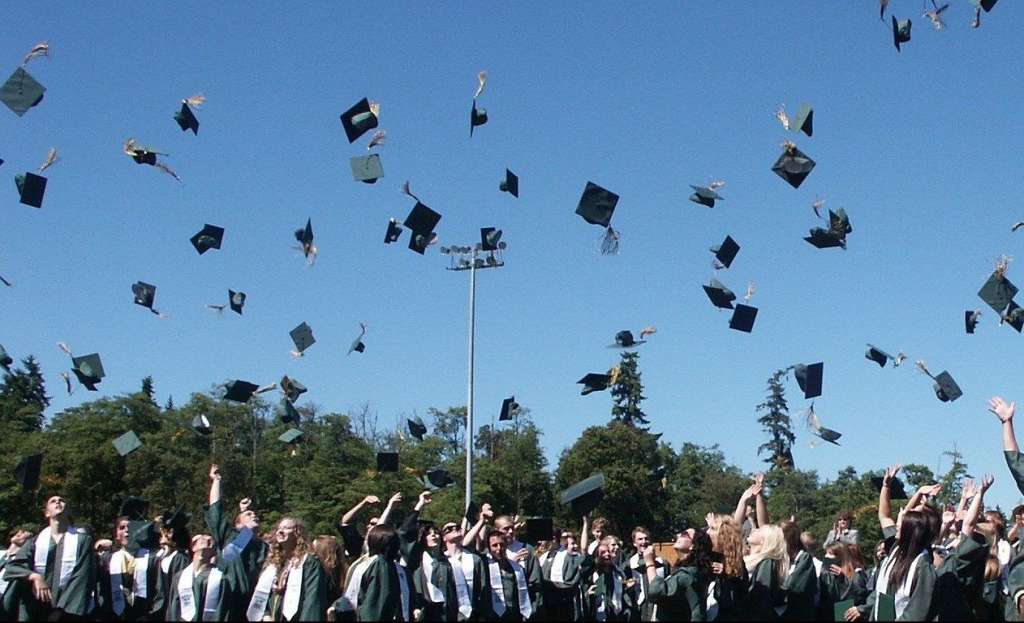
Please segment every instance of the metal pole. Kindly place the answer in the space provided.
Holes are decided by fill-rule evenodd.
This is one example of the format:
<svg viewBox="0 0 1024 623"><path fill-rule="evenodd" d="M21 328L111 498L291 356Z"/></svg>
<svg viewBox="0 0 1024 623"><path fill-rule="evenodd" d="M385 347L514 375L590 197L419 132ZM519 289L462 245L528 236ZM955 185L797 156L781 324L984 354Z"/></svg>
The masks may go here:
<svg viewBox="0 0 1024 623"><path fill-rule="evenodd" d="M473 451L474 429L474 349L475 327L475 276L477 252L474 248L470 273L469 315L468 380L468 389L466 435L466 468L465 501L467 510L472 499L473 485Z"/></svg>

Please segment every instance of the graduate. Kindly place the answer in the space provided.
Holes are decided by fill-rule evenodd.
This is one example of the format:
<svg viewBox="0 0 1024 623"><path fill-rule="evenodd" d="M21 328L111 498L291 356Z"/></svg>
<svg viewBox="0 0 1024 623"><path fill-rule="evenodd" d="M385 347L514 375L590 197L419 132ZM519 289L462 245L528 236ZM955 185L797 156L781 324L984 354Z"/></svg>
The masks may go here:
<svg viewBox="0 0 1024 623"><path fill-rule="evenodd" d="M227 620L226 605L230 601L225 593L230 590L230 584L225 581L225 573L212 563L217 549L212 535L196 535L190 541L190 552L191 562L186 561L186 565L181 568L171 577L164 620L171 621L218 621Z"/></svg>
<svg viewBox="0 0 1024 623"><path fill-rule="evenodd" d="M160 534L160 549L157 553L156 562L159 571L156 594L150 612L150 619L161 620L165 618L169 604L173 578L183 569L193 562L192 537L188 527L189 516L179 510L173 513L166 513L161 517Z"/></svg>
<svg viewBox="0 0 1024 623"><path fill-rule="evenodd" d="M504 532L495 530L488 533L486 538L487 548L487 563L489 591L485 597L480 620L497 621L524 621L530 618L534 612L531 598L530 581L524 567L512 557L508 555L508 536Z"/></svg>
<svg viewBox="0 0 1024 623"><path fill-rule="evenodd" d="M338 619L344 618L337 615L347 612L356 612L355 621L411 621L413 595L407 572L399 563L401 552L401 543L397 531L388 524L378 523L366 535L368 557L353 567L345 594L332 607Z"/></svg>
<svg viewBox="0 0 1024 623"><path fill-rule="evenodd" d="M644 550L649 586L649 599L655 604L654 621L704 621L706 617L706 600L707 588L712 579L711 560L712 544L709 536L704 532L690 528L677 533L673 546L678 558L670 573L664 579L656 574L654 546L649 546Z"/></svg>
<svg viewBox="0 0 1024 623"><path fill-rule="evenodd" d="M325 572L328 576L328 596L327 601L330 605L341 596L344 591L348 565L344 553L343 547L336 537L329 535L318 535L313 541L312 548L313 554L320 560Z"/></svg>
<svg viewBox="0 0 1024 623"><path fill-rule="evenodd" d="M596 549L604 537L609 535L609 523L607 519L603 517L598 517L594 519L590 528L590 535L589 545L584 549L587 555L595 556Z"/></svg>
<svg viewBox="0 0 1024 623"><path fill-rule="evenodd" d="M536 548L517 539L517 526L510 515L500 515L494 521L494 529L504 535L506 540L506 549L508 557L514 560L523 567L526 573L531 592L531 600L536 601L541 587L541 571L537 561ZM489 543L484 543L482 547L489 551Z"/></svg>
<svg viewBox="0 0 1024 623"><path fill-rule="evenodd" d="M239 502L239 512L234 519L233 525L229 525L225 512L222 497L221 476L217 465L211 465L209 476L211 483L208 500L208 505L204 507L204 518L217 550L216 559L232 589L227 592L226 615L229 620L244 620L261 570L267 557L269 547L256 533L259 527L259 521L255 512L251 510L251 500L244 498ZM240 564L234 564L236 558Z"/></svg>
<svg viewBox="0 0 1024 623"><path fill-rule="evenodd" d="M636 608L634 594L637 589L635 584L629 584L627 574L616 565L616 553L614 545L617 538L611 535L606 535L594 551L595 556L587 555L581 569L583 576L583 603L584 619L591 621L630 621Z"/></svg>
<svg viewBox="0 0 1024 623"><path fill-rule="evenodd" d="M823 562L823 570L820 580L820 601L818 612L818 619L831 619L834 615L835 604L852 600L855 606L864 604L870 592L867 587L867 576L863 569L863 562L856 544L848 545L837 541L826 547L826 555Z"/></svg>
<svg viewBox="0 0 1024 623"><path fill-rule="evenodd" d="M468 548L476 540L476 534L469 534L454 522L448 522L441 527L441 534L445 549L444 554L447 558L452 571L457 603L458 621L473 621L478 619L481 613L484 594L488 590L487 581L487 570L482 556ZM477 532L481 529L485 521L493 516L490 505L485 503L481 507L476 524Z"/></svg>
<svg viewBox="0 0 1024 623"><path fill-rule="evenodd" d="M712 541L711 570L713 576L707 592L707 621L736 621L745 619L742 601L748 590L748 576L743 559L743 539L740 526L735 520L734 516L709 514L707 518L708 528L707 532Z"/></svg>
<svg viewBox="0 0 1024 623"><path fill-rule="evenodd" d="M748 618L763 621L778 621L786 608L786 594L783 588L790 564L788 552L782 529L775 525L768 524L759 527L752 531L748 539L751 553L744 557L744 563L750 578L742 609Z"/></svg>
<svg viewBox="0 0 1024 623"><path fill-rule="evenodd" d="M2 578L9 582L23 582L24 610L19 617L20 620L74 620L88 618L94 607L95 565L92 537L72 524L69 507L63 497L55 495L48 499L44 508L44 517L48 523L35 538L30 538L8 561Z"/></svg>
<svg viewBox="0 0 1024 623"><path fill-rule="evenodd" d="M800 529L794 521L783 521L779 525L783 532L790 564L783 587L786 593L786 609L782 619L789 621L813 621L816 616L816 606L818 583L817 569L812 555L804 548Z"/></svg>
<svg viewBox="0 0 1024 623"><path fill-rule="evenodd" d="M286 516L279 521L273 536L273 541L246 611L246 618L250 621L270 620L275 621L318 621L323 619L330 604L327 599L329 594L328 577L318 559L312 554L305 524L299 519Z"/></svg>
<svg viewBox="0 0 1024 623"><path fill-rule="evenodd" d="M441 533L433 523L421 523L418 532L416 545L411 555L419 558L419 563L413 576L415 589L419 597L423 619L430 621L458 621L459 605L453 569L447 556L443 553Z"/></svg>
<svg viewBox="0 0 1024 623"><path fill-rule="evenodd" d="M17 619L19 603L21 599L20 588L24 583L4 580L4 572L8 562L27 541L32 536L31 532L24 530L17 530L11 537L8 548L0 553L0 621L13 620Z"/></svg>
<svg viewBox="0 0 1024 623"><path fill-rule="evenodd" d="M643 552L651 543L650 531L642 526L635 526L631 532L631 540L635 553L626 560L626 570L632 583L635 594L635 605L638 610L637 615L641 621L653 621L653 614L654 604L648 600L649 586ZM656 575L665 578L667 566L664 560L656 556L655 563Z"/></svg>
<svg viewBox="0 0 1024 623"><path fill-rule="evenodd" d="M346 556L350 562L364 555L366 547L365 537L359 533L358 529L353 522L357 514L365 507L379 504L381 499L373 495L368 495L343 515L337 525L338 533L342 537ZM387 523L395 506L402 501L402 494L398 492L391 497L382 513L378 516L371 517L367 523L367 532L379 523Z"/></svg>
<svg viewBox="0 0 1024 623"><path fill-rule="evenodd" d="M581 552L588 550L588 519L584 516L582 533L583 537L582 544L578 543L574 533L563 530L560 534L557 546L547 551L537 559L540 575L541 589L537 615L545 619L569 621L580 621L583 616L582 588L585 574L583 568L585 557Z"/></svg>

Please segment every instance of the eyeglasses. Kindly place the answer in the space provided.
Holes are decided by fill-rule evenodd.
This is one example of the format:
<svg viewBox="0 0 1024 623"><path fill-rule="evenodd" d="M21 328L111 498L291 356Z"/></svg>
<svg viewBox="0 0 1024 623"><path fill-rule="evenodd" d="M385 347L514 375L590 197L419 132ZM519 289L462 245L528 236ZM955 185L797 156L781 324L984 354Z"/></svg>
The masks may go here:
<svg viewBox="0 0 1024 623"><path fill-rule="evenodd" d="M458 525L454 524L448 524L443 526L441 532L442 536L446 535L451 532L458 530Z"/></svg>

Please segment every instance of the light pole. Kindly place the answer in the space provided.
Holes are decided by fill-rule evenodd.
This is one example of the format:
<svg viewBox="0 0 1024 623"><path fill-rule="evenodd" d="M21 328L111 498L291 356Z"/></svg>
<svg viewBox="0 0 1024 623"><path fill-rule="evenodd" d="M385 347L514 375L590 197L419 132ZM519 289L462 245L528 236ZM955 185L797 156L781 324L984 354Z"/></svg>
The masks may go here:
<svg viewBox="0 0 1024 623"><path fill-rule="evenodd" d="M468 369L466 438L465 447L466 457L465 506L467 510L472 498L474 422L474 372L475 350L475 309L476 271L489 268L497 268L505 265L500 254L507 246L505 242L498 242L486 248L479 243L469 247L441 247L440 252L451 257L451 265L446 269L452 271L470 271L469 310ZM486 253L486 257L480 257L480 253Z"/></svg>

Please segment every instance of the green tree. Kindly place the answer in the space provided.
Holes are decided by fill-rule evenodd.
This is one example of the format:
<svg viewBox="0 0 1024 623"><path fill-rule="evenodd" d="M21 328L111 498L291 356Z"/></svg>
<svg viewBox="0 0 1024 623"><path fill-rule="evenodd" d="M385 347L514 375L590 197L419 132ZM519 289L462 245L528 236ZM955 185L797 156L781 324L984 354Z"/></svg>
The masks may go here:
<svg viewBox="0 0 1024 623"><path fill-rule="evenodd" d="M926 465L912 463L904 465L902 469L903 477L907 484L907 490L910 494L919 487L936 483L937 480L932 470Z"/></svg>
<svg viewBox="0 0 1024 623"><path fill-rule="evenodd" d="M19 429L25 431L37 431L42 428L44 412L50 403L50 397L46 395L45 381L38 363L31 355L21 361L21 367L4 374L3 382L0 386L0 419L16 423Z"/></svg>
<svg viewBox="0 0 1024 623"><path fill-rule="evenodd" d="M641 408L641 403L645 398L641 381L641 374L638 369L638 353L634 351L626 351L621 353L621 358L618 375L615 382L612 386L611 392L614 402L611 413L614 420L629 426L634 426L638 423L643 424L650 423Z"/></svg>
<svg viewBox="0 0 1024 623"><path fill-rule="evenodd" d="M529 409L521 406L513 421L506 427L491 430L488 426L482 428L476 439L476 449L480 452L490 452L487 460L477 459L474 486L479 488L482 495L476 495L480 502L488 502L500 512L527 515L551 515L553 508L553 489L541 443L541 432L534 423Z"/></svg>
<svg viewBox="0 0 1024 623"><path fill-rule="evenodd" d="M942 456L950 459L950 468L937 481L942 485L942 489L936 497L938 503L944 505L957 503L961 495L963 480L972 477L968 472L968 467L962 455L954 442L952 449L943 452Z"/></svg>
<svg viewBox="0 0 1024 623"><path fill-rule="evenodd" d="M155 393L154 382L152 376L148 375L142 379L140 392L149 400L155 404Z"/></svg>
<svg viewBox="0 0 1024 623"><path fill-rule="evenodd" d="M734 510L738 499L749 484L749 480L738 467L729 464L717 445L705 446L684 442L681 451L671 467L667 478L669 493L666 516L658 518L658 523L665 525L679 519L693 526L703 525L705 514L709 512L731 514Z"/></svg>
<svg viewBox="0 0 1024 623"><path fill-rule="evenodd" d="M777 522L794 515L799 523L804 524L811 522L820 515L819 483L817 471L811 470L800 470L793 468L771 469L766 475L766 484L769 492L766 503L772 521Z"/></svg>
<svg viewBox="0 0 1024 623"><path fill-rule="evenodd" d="M795 440L795 435L792 431L784 387L782 381L789 370L781 369L774 372L768 380L768 396L766 401L757 405L756 410L763 415L757 419L771 439L758 447L758 454L766 453L769 455L763 460L774 469L782 469L794 467L792 452L792 445Z"/></svg>

